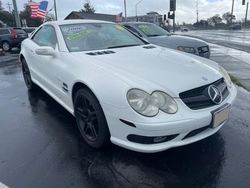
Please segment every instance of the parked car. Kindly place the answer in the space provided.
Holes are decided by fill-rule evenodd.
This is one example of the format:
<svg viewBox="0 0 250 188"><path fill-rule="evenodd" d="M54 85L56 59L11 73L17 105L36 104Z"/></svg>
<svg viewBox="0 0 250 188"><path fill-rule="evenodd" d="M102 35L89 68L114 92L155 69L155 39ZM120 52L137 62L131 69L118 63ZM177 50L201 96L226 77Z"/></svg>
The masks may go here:
<svg viewBox="0 0 250 188"><path fill-rule="evenodd" d="M20 28L13 28L8 27L4 28L0 28L0 42L4 51L9 51L13 48L16 47L20 47L22 41L28 37L28 35L25 31Z"/></svg>
<svg viewBox="0 0 250 188"><path fill-rule="evenodd" d="M237 91L226 71L216 63L207 59L150 44L115 23L93 20L67 20L63 21L44 23L32 36L23 42L20 54L24 79L27 87L32 92L38 85L74 116L83 139L92 147L97 148L105 146L109 141L122 147L141 152L156 152L192 143L214 134L224 125L228 118L231 106L236 96Z"/></svg>
<svg viewBox="0 0 250 188"><path fill-rule="evenodd" d="M27 36L31 36L31 34L35 31L36 27L23 27L22 29L29 35Z"/></svg>
<svg viewBox="0 0 250 188"><path fill-rule="evenodd" d="M242 28L241 24L237 23L233 24L230 26L231 31L232 30L241 30Z"/></svg>
<svg viewBox="0 0 250 188"><path fill-rule="evenodd" d="M208 44L204 41L185 36L173 35L171 34L167 31L156 25L151 23L141 22L124 22L126 23L121 23L122 25L132 32L145 39L151 43L154 44L164 47L175 49L189 53L201 56L201 57L210 58L210 49Z"/></svg>
<svg viewBox="0 0 250 188"><path fill-rule="evenodd" d="M190 30L186 27L181 27L181 32L188 32Z"/></svg>

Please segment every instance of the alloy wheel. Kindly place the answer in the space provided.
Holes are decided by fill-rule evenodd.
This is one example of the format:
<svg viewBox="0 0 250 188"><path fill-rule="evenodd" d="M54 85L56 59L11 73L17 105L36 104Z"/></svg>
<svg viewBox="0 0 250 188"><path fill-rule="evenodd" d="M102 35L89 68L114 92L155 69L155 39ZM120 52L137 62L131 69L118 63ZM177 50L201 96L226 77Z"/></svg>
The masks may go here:
<svg viewBox="0 0 250 188"><path fill-rule="evenodd" d="M4 51L9 51L10 50L10 46L8 42L3 42L2 47Z"/></svg>
<svg viewBox="0 0 250 188"><path fill-rule="evenodd" d="M93 105L88 99L83 96L81 96L77 98L75 109L75 113L82 136L88 140L92 142L96 141L98 137L99 130L98 128L98 124L97 113Z"/></svg>

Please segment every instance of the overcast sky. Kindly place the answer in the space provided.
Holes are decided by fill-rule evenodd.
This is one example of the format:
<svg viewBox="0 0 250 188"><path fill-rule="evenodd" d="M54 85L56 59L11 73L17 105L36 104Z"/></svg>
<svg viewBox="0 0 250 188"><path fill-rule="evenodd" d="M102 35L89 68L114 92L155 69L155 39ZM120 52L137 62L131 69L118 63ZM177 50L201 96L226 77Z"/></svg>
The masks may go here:
<svg viewBox="0 0 250 188"><path fill-rule="evenodd" d="M206 19L216 14L222 14L230 10L231 12L232 0L198 0L199 4L199 19ZM196 21L196 0L177 0L177 4L176 21L180 23L184 22L188 23L192 23ZM119 14L120 12L124 12L123 4L124 0L90 0L92 4L95 8L97 13ZM138 6L138 15L142 15L148 12L152 11L156 11L162 14L166 14L169 9L169 0L143 0ZM71 11L76 10L80 10L85 1L86 0L57 0L57 7L58 11L59 19L64 19ZM237 20L241 20L245 15L246 6L241 5L242 0L235 0L235 13ZM128 16L135 16L135 4L140 0L127 0L127 12ZM22 10L24 5L28 0L16 0L18 4L19 11ZM7 9L7 2L12 4L12 0L1 0L4 7ZM53 0L48 0L50 9L53 5ZM41 0L33 0L38 2Z"/></svg>

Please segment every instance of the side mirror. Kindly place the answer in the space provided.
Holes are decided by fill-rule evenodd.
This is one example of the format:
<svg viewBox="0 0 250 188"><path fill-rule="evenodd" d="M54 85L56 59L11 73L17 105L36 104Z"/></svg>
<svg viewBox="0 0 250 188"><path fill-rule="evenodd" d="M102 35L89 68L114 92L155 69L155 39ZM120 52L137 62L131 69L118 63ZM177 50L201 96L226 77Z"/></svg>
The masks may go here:
<svg viewBox="0 0 250 188"><path fill-rule="evenodd" d="M51 47L40 47L36 49L35 52L37 55L48 56L50 56L55 57L56 55L56 51Z"/></svg>

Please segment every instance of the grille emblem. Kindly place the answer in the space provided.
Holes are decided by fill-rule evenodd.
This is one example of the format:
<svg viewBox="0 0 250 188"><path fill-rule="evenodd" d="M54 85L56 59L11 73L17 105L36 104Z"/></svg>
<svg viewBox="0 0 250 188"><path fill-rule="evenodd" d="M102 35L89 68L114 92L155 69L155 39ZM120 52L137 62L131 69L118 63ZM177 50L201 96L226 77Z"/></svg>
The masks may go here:
<svg viewBox="0 0 250 188"><path fill-rule="evenodd" d="M221 103L223 99L222 94L218 88L214 85L210 85L208 88L208 94L212 102L216 104L220 104Z"/></svg>

